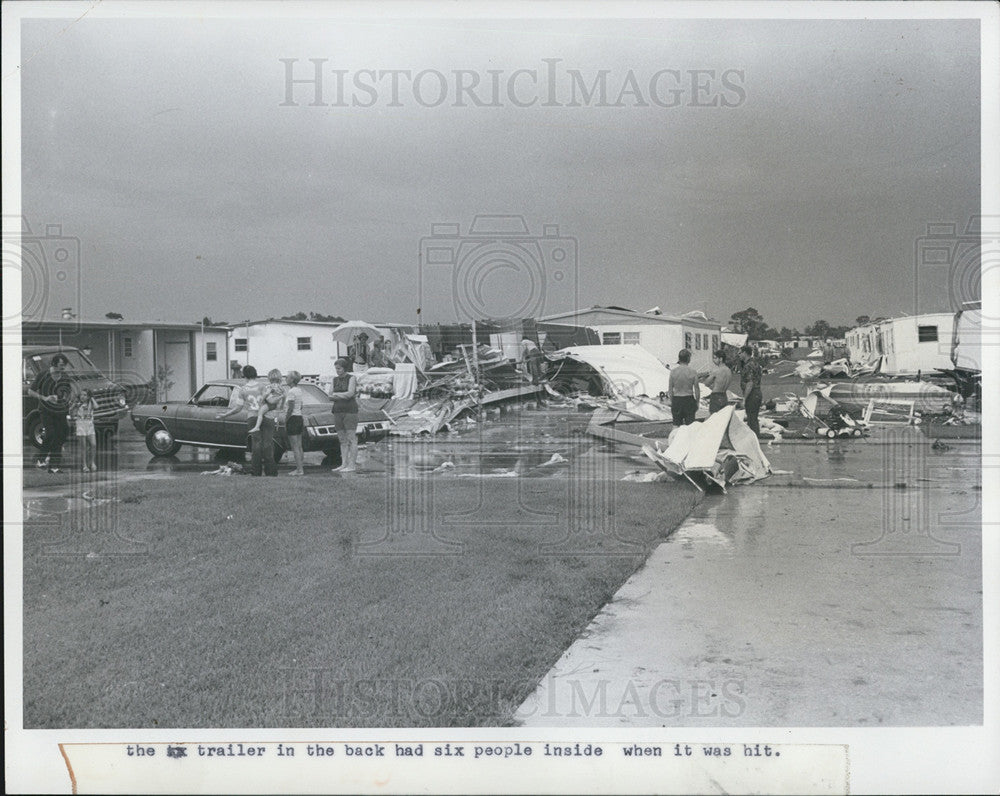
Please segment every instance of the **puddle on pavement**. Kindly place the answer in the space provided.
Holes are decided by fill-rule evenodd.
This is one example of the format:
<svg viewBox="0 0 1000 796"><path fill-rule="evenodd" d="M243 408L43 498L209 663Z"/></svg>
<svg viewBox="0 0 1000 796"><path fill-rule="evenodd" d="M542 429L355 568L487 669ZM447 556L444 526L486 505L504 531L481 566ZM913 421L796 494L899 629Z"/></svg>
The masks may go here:
<svg viewBox="0 0 1000 796"><path fill-rule="evenodd" d="M678 544L685 549L692 549L697 545L707 545L726 548L733 547L733 538L720 530L712 521L689 521L684 523L667 539L667 543Z"/></svg>

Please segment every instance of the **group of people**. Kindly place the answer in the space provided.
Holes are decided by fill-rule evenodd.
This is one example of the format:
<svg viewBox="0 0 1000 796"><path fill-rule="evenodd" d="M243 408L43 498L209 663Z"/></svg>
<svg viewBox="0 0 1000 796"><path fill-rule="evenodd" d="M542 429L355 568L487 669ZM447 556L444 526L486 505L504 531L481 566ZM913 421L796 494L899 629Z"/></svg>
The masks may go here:
<svg viewBox="0 0 1000 796"><path fill-rule="evenodd" d="M299 385L302 375L293 369L284 378L278 369L269 370L267 382L262 381L253 365L245 365L242 370L243 383L233 391L227 410L217 415L217 419L224 419L245 410L249 412L249 432L251 443L251 475L277 476L277 463L273 455L274 439L278 419L283 416L285 420L286 435L295 460L295 469L288 475L301 476L305 475L302 436L304 429L303 411L304 395ZM349 361L339 357L335 363L336 374L329 395L333 403L334 424L341 444L342 463L333 472L354 472L357 468L357 437L358 411L356 378L348 371Z"/></svg>
<svg viewBox="0 0 1000 796"><path fill-rule="evenodd" d="M42 455L35 461L36 467L51 473L60 473L62 465L62 448L69 439L71 422L80 447L81 469L86 472L96 472L96 432L94 417L99 405L89 389L76 390L66 371L69 361L65 355L57 354L52 357L48 369L39 373L27 390L27 395L38 401L42 433Z"/></svg>
<svg viewBox="0 0 1000 796"><path fill-rule="evenodd" d="M690 366L691 352L683 348L678 355L678 364L671 368L669 382L669 391L672 421L675 426L688 425L694 422L701 395L701 380L698 372ZM753 348L747 344L741 349L738 369L740 386L746 413L746 422L753 432L759 436L759 412L762 401L761 383L762 368ZM709 403L709 413L713 414L729 404L728 392L735 384L736 376L726 362L726 353L721 349L713 352L713 367L703 381L710 388Z"/></svg>

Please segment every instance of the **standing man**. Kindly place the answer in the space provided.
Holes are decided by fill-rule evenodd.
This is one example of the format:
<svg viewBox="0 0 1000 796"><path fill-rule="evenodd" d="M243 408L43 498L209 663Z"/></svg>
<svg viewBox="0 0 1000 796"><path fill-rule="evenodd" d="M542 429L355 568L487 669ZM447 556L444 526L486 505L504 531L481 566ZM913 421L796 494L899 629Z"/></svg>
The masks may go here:
<svg viewBox="0 0 1000 796"><path fill-rule="evenodd" d="M700 396L700 387L697 373L690 365L691 353L686 349L682 349L678 355L678 364L670 369L669 386L673 426L688 425L694 422Z"/></svg>
<svg viewBox="0 0 1000 796"><path fill-rule="evenodd" d="M48 473L56 473L60 471L62 448L69 434L67 415L74 385L64 373L68 364L68 358L60 353L52 357L50 367L36 376L27 392L28 396L38 400L42 426L43 445L42 450L44 456L36 461L36 468L48 468Z"/></svg>
<svg viewBox="0 0 1000 796"><path fill-rule="evenodd" d="M542 364L544 356L534 341L526 337L521 340L521 352L526 372L530 377L533 384L537 384L541 382L543 377L542 370Z"/></svg>
<svg viewBox="0 0 1000 796"><path fill-rule="evenodd" d="M733 379L732 372L725 362L725 352L720 349L713 352L713 362L715 366L705 381L711 390L709 401L709 411L711 415L728 405L728 391Z"/></svg>
<svg viewBox="0 0 1000 796"><path fill-rule="evenodd" d="M251 365L246 365L241 372L246 382L234 389L227 412L216 415L217 419L225 419L245 409L248 411L248 431L251 442L251 475L260 476L262 471L269 476L277 476L277 464L274 459L273 450L273 442L275 427L275 420L267 415L262 418L259 430L251 432L252 427L256 424L265 385L259 380L256 369Z"/></svg>
<svg viewBox="0 0 1000 796"><path fill-rule="evenodd" d="M756 435L760 434L758 415L762 400L761 383L762 369L751 345L744 345L741 351L741 389L743 393L747 424Z"/></svg>

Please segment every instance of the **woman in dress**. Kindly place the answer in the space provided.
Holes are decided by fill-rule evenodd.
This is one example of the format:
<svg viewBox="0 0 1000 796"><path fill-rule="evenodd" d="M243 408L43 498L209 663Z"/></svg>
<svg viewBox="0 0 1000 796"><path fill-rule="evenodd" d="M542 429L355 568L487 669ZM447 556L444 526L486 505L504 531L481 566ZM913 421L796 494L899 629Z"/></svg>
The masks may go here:
<svg viewBox="0 0 1000 796"><path fill-rule="evenodd" d="M338 358L335 363L336 376L334 377L330 396L333 402L334 423L341 446L342 463L340 467L334 468L333 472L356 472L357 452L358 448L357 443L358 405L356 397L357 387L355 376L347 371L348 361L344 358Z"/></svg>

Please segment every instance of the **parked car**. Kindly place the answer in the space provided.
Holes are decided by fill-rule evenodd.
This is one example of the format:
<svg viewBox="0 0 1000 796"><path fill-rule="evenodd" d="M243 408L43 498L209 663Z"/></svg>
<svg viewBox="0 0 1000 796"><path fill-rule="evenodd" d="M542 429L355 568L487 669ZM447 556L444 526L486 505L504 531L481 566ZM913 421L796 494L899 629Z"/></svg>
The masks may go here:
<svg viewBox="0 0 1000 796"><path fill-rule="evenodd" d="M94 419L98 442L104 441L117 432L119 422L127 413L125 392L120 386L110 381L82 351L71 347L29 345L22 347L22 387L23 431L26 438L37 448L42 448L43 434L38 399L28 396L27 390L38 374L48 369L54 355L63 354L68 362L65 373L76 393L83 389L89 389L98 404Z"/></svg>
<svg viewBox="0 0 1000 796"><path fill-rule="evenodd" d="M238 380L213 380L201 387L189 401L135 405L131 412L133 425L145 438L147 448L155 457L173 456L185 445L247 452L250 448L249 428L250 412L245 409L221 420L216 416L227 409L234 389L244 382ZM331 461L340 462L340 445L334 426L331 400L325 392L314 385L299 384L304 394L303 417L304 424L303 451L322 451ZM388 421L384 413L367 402L360 399L358 435L361 441L381 438L388 433ZM279 461L289 448L284 421L280 417L274 439L274 458ZM385 402L376 402L379 407Z"/></svg>

